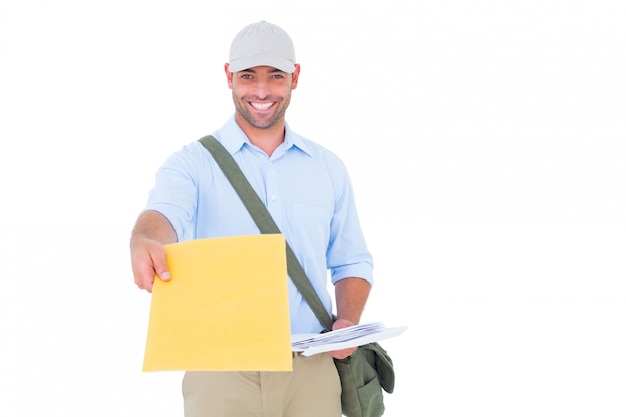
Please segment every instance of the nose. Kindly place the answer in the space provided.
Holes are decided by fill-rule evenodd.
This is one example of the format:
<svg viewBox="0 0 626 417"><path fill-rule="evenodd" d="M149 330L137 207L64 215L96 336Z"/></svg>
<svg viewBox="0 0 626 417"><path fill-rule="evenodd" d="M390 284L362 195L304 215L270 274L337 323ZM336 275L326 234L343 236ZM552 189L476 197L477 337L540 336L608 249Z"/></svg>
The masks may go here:
<svg viewBox="0 0 626 417"><path fill-rule="evenodd" d="M270 96L271 94L271 90L268 82L264 80L257 80L254 87L254 91L256 95L257 95L259 99L263 100Z"/></svg>

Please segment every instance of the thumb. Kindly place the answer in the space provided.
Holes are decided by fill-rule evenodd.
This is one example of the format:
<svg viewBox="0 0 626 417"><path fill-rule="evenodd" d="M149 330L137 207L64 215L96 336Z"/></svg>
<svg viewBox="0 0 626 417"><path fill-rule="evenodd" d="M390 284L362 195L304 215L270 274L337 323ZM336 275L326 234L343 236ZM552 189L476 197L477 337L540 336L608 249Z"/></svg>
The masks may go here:
<svg viewBox="0 0 626 417"><path fill-rule="evenodd" d="M163 281L169 281L171 278L170 272L167 270L163 270L165 271L157 272L157 277Z"/></svg>
<svg viewBox="0 0 626 417"><path fill-rule="evenodd" d="M338 319L333 323L332 330L336 330L348 327L356 325L354 323L346 319Z"/></svg>
<svg viewBox="0 0 626 417"><path fill-rule="evenodd" d="M166 268L165 270L157 271L157 277L162 281L168 281L172 278L169 271Z"/></svg>
<svg viewBox="0 0 626 417"><path fill-rule="evenodd" d="M168 266L165 260L165 256L158 256L153 258L153 265L156 276L163 281L170 281L171 277Z"/></svg>

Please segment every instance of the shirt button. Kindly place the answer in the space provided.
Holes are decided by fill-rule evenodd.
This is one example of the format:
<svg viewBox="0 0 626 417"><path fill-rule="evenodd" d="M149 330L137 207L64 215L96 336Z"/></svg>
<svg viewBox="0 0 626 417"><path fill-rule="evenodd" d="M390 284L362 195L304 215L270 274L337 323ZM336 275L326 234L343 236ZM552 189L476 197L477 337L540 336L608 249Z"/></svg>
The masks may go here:
<svg viewBox="0 0 626 417"><path fill-rule="evenodd" d="M272 194L270 198L272 201L276 201L277 197L274 193L273 196Z"/></svg>

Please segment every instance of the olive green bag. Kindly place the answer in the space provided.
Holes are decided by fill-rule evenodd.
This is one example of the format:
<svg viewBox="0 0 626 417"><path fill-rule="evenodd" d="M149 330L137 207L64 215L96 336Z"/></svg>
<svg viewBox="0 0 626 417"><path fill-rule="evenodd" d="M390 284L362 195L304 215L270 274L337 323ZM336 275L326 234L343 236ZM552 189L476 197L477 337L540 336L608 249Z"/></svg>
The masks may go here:
<svg viewBox="0 0 626 417"><path fill-rule="evenodd" d="M359 347L350 357L341 360L335 359L335 364L341 379L342 391L342 411L345 416L352 417L380 417L384 412L384 405L382 389L389 393L393 392L395 377L392 361L386 351L377 343L371 343Z"/></svg>
<svg viewBox="0 0 626 417"><path fill-rule="evenodd" d="M384 412L383 389L388 393L393 393L395 378L392 360L384 349L377 343L371 343L358 347L350 357L334 361L341 381L342 391L342 413L348 417L380 417ZM276 234L281 233L265 206L249 183L230 153L213 136L205 136L199 140L210 152L238 194L262 233ZM286 244L288 273L294 283L327 331L332 329L333 319L327 312L288 243Z"/></svg>

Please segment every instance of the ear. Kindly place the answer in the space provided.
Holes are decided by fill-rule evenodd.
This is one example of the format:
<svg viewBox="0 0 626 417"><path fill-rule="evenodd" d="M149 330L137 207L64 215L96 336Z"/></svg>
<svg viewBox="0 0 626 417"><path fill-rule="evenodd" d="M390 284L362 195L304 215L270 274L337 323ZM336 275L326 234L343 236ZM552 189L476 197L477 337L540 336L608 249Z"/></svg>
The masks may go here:
<svg viewBox="0 0 626 417"><path fill-rule="evenodd" d="M300 70L300 64L295 64L295 69L293 73L292 74L292 82L291 89L294 90L297 88L299 78Z"/></svg>
<svg viewBox="0 0 626 417"><path fill-rule="evenodd" d="M228 86L231 90L233 88L232 83L232 72L230 72L229 67L229 63L225 63L224 68L226 74L228 85Z"/></svg>

